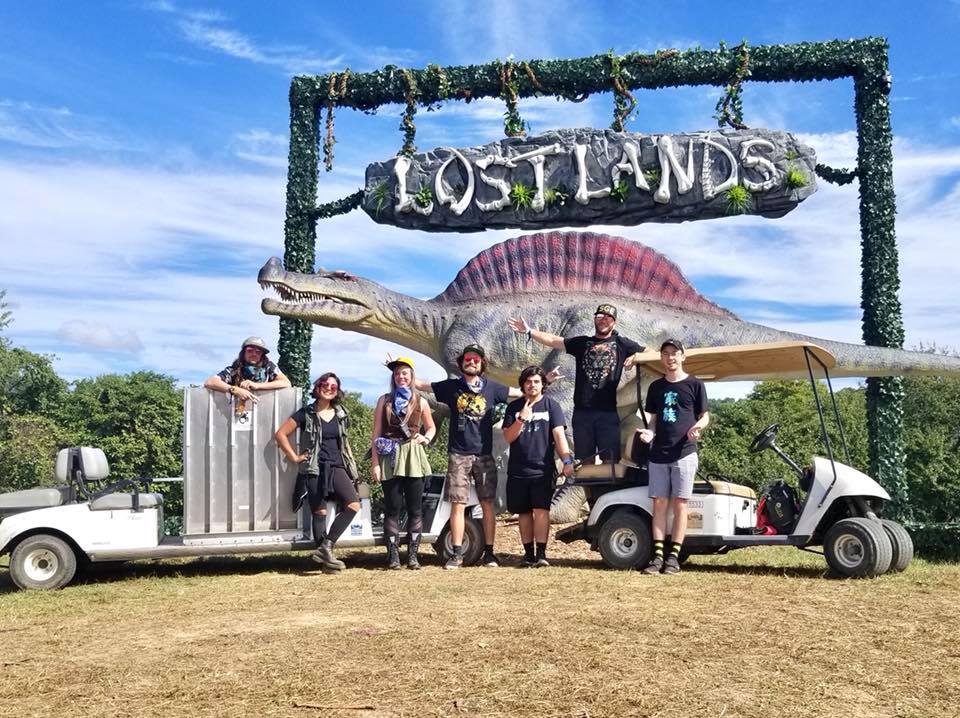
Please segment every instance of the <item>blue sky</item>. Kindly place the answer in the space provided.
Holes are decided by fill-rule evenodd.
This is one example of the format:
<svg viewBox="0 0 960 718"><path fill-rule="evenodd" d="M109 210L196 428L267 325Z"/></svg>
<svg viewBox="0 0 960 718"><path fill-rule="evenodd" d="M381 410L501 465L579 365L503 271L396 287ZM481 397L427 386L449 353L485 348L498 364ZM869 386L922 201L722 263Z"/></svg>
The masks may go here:
<svg viewBox="0 0 960 718"><path fill-rule="evenodd" d="M289 82L293 74L404 65L483 63L498 58L526 59L717 45L720 40L757 45L884 35L891 42L892 110L903 306L908 346L933 343L960 349L955 228L960 222L960 69L956 56L960 2L653 3L539 2L354 3L150 2L52 3L0 4L0 280L16 318L8 333L19 346L56 355L56 368L67 379L148 368L172 375L185 384L199 381L228 362L243 337L257 332L276 344L277 320L261 314L256 272L271 255L282 255ZM737 218L670 226L601 229L647 243L673 258L702 292L747 319L835 340L860 341L860 258L856 184L840 189L821 182L818 193L781 221ZM319 224L318 265L352 271L418 297L439 294L471 255L517 232L439 236L382 227L358 212ZM797 132L827 164L852 167L856 150L852 82L745 85L746 124ZM391 157L400 146L399 105L370 116L341 109L337 117L336 170L320 177L321 199L336 199L360 187L366 164ZM314 341L314 373L333 368L369 399L384 388L383 353L398 349L362 335L320 328ZM639 132L710 130L719 89L698 87L637 93L637 116L627 128ZM483 100L418 114L418 147L467 146L502 138L502 104ZM609 125L613 98L603 94L577 106L547 98L520 102L520 111L535 133L556 127ZM439 377L441 368L428 364L420 373Z"/></svg>

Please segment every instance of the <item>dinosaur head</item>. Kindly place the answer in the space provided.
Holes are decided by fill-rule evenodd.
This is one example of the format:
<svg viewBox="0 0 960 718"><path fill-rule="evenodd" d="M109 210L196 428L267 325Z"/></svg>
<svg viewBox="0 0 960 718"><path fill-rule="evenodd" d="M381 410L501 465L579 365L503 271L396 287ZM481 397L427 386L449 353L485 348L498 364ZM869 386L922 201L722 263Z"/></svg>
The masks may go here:
<svg viewBox="0 0 960 718"><path fill-rule="evenodd" d="M318 325L357 331L399 343L427 354L431 354L439 328L435 319L436 313L428 302L392 291L373 281L342 271L328 271L321 269L316 274L310 274L285 271L280 259L273 257L263 266L258 275L258 280L262 287L274 290L280 299L264 298L260 307L264 313L313 323Z"/></svg>
<svg viewBox="0 0 960 718"><path fill-rule="evenodd" d="M275 290L280 299L264 298L261 305L263 313L298 319L328 326L343 327L366 321L376 314L379 285L341 271L331 272L321 271L315 274L307 274L284 271L281 260L273 256L258 273L258 281L262 287Z"/></svg>

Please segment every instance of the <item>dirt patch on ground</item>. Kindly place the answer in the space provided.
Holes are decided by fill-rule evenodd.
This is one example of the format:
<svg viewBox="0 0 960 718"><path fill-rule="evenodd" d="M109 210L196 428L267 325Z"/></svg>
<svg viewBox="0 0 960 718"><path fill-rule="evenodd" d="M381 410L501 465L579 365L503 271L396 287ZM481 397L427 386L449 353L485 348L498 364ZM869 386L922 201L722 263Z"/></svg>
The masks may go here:
<svg viewBox="0 0 960 718"><path fill-rule="evenodd" d="M13 592L8 576L0 573L0 716L425 716L442 715L625 716L899 717L956 715L960 696L960 615L960 566L916 562L906 573L861 581L828 579L822 558L787 549L749 549L721 557L692 557L678 577L653 577L607 570L584 544L551 546L551 569L519 569L515 526L501 526L498 548L511 559L502 568L445 572L431 555L423 571L384 572L382 551L344 552L349 569L336 577L318 573L305 554L138 564L96 574L62 591L46 594Z"/></svg>

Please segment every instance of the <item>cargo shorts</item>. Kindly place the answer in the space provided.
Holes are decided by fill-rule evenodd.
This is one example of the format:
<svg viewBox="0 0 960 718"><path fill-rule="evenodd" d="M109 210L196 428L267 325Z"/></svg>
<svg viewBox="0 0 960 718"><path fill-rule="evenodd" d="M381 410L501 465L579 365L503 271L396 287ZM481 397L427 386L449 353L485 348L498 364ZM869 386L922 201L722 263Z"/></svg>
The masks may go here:
<svg viewBox="0 0 960 718"><path fill-rule="evenodd" d="M498 480L498 473L496 463L491 455L477 455L450 453L448 457L448 467L446 480L445 497L450 502L464 504L468 502L470 481L473 480L478 498L482 501L490 501L495 500Z"/></svg>

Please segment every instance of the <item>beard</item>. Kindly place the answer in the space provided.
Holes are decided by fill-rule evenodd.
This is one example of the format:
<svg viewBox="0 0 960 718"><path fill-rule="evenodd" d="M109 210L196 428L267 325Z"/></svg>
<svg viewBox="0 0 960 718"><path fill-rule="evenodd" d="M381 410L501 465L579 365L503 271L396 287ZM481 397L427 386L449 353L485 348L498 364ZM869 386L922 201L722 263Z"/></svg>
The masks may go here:
<svg viewBox="0 0 960 718"><path fill-rule="evenodd" d="M461 371L464 376L475 377L480 375L481 371L481 364L470 364L468 365L464 365L461 367Z"/></svg>
<svg viewBox="0 0 960 718"><path fill-rule="evenodd" d="M600 327L599 325L595 325L595 335L601 338L606 338L612 335L614 330L615 326L611 326L605 329Z"/></svg>

